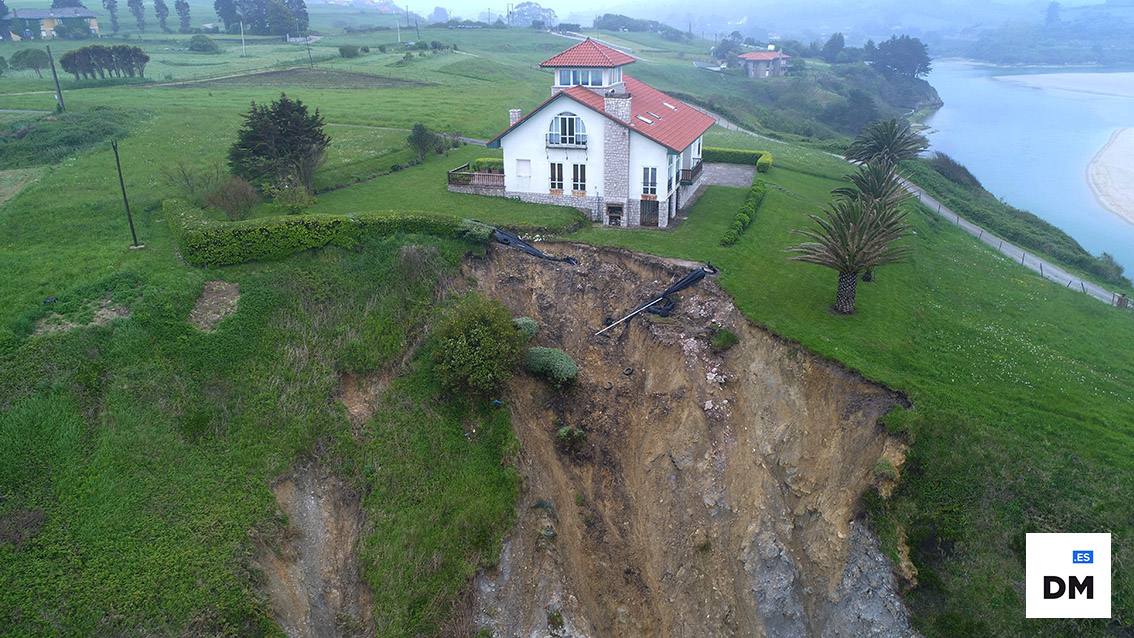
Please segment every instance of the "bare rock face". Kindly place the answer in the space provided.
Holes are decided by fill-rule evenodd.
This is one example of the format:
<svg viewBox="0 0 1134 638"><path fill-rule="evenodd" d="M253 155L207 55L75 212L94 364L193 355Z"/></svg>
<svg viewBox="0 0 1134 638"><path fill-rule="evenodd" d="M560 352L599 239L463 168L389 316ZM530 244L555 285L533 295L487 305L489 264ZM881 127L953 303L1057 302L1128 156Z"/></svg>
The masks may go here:
<svg viewBox="0 0 1134 638"><path fill-rule="evenodd" d="M492 248L487 259L467 261L465 269L483 293L501 300L517 315L532 316L542 326L535 343L565 349L580 365L580 378L572 387L558 391L524 374L513 380L507 397L521 449L519 467L525 481L516 523L497 568L478 576L474 592L477 626L506 637L586 636L912 636L889 564L858 517L860 495L871 486L873 465L897 446L877 424L877 419L903 398L748 322L711 280L681 293L677 309L671 317L644 316L595 338L593 333L686 273L690 266L610 249L556 243L547 250L577 257L579 266L538 261L516 251ZM712 351L708 339L716 328L729 328L740 342L723 354ZM573 426L587 433L583 445L564 446L555 434L561 426Z"/></svg>

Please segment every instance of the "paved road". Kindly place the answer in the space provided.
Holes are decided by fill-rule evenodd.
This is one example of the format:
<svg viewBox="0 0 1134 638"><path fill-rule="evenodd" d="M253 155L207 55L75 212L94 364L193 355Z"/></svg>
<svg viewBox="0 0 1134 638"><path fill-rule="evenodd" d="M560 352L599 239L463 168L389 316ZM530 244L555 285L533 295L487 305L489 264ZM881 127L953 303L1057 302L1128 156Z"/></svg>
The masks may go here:
<svg viewBox="0 0 1134 638"><path fill-rule="evenodd" d="M907 180L902 180L907 190L933 211L952 222L965 231L1020 264L1054 282L1079 291L1108 304L1114 304L1117 294L1103 287L1081 278L1046 260L1036 256L981 227L967 220L935 199L919 186ZM762 139L778 141L741 127L712 112L703 111L717 119L717 123L726 129L743 133Z"/></svg>

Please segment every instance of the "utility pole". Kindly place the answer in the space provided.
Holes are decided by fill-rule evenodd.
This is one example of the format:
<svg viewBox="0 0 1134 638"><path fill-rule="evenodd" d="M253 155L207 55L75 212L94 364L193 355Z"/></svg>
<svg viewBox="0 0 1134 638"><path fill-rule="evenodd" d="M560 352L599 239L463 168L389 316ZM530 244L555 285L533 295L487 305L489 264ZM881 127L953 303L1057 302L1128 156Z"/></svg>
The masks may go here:
<svg viewBox="0 0 1134 638"><path fill-rule="evenodd" d="M144 247L138 243L136 233L131 214L120 161L118 142L114 139L111 143L115 158L117 171L125 209L132 237L132 249L139 249Z"/></svg>
<svg viewBox="0 0 1134 638"><path fill-rule="evenodd" d="M307 53L309 60L309 68L313 69L314 66L311 52L310 43L310 36L309 32L304 36Z"/></svg>
<svg viewBox="0 0 1134 638"><path fill-rule="evenodd" d="M246 57L246 49L243 21L241 17L240 24L240 32L241 38L242 52L241 57Z"/></svg>
<svg viewBox="0 0 1134 638"><path fill-rule="evenodd" d="M417 40L420 41L421 39L420 29L418 20L415 18L414 22L416 33Z"/></svg>
<svg viewBox="0 0 1134 638"><path fill-rule="evenodd" d="M397 35L397 40L400 45L402 41L400 33L400 20L396 21Z"/></svg>
<svg viewBox="0 0 1134 638"><path fill-rule="evenodd" d="M61 112L65 112L65 105L57 73L53 55L49 45L46 48L48 54L53 78L55 86L58 109Z"/></svg>

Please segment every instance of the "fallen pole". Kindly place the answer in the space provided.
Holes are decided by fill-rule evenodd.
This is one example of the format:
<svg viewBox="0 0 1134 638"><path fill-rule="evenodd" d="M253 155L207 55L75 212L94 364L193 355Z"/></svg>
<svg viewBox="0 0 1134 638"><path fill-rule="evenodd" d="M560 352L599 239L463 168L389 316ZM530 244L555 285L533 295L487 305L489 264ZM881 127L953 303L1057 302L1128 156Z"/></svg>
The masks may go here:
<svg viewBox="0 0 1134 638"><path fill-rule="evenodd" d="M610 329L626 321L644 311L648 308L661 301L666 297L661 296L651 302L637 309L615 322L595 333L594 337L600 335Z"/></svg>

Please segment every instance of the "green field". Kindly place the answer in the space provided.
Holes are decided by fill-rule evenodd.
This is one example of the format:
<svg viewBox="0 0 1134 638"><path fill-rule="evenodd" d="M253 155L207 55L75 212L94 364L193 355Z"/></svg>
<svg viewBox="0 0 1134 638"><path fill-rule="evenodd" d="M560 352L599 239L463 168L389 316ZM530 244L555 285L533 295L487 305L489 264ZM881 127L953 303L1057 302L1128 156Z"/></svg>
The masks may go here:
<svg viewBox="0 0 1134 638"><path fill-rule="evenodd" d="M456 44L459 50L404 60L392 31L329 36L312 46L313 70L304 47L254 39L246 59L230 35L217 55L187 53L183 36L131 35L151 56L149 85L85 87L63 78L69 110L83 112L102 106L124 115L123 164L143 250L132 251L107 143L0 176L0 291L0 579L0 616L13 634L255 634L275 632L249 563L254 538L281 534L268 482L298 462L317 456L367 494L364 575L371 584L380 636L433 635L476 565L491 561L509 524L518 481L506 461L514 448L505 412L443 397L430 372L428 339L393 383L380 412L356 435L335 396L340 373L379 370L400 358L440 310L435 290L470 245L417 235L372 240L357 250L322 249L279 261L205 270L181 262L159 203L175 193L161 175L180 161L200 168L222 163L249 101L269 101L283 91L321 109L332 141L313 212L413 211L475 218L491 223L570 229L579 220L575 211L447 192L444 171L490 151L467 145L409 167L403 140L413 123L484 139L504 127L508 107L529 109L546 97L550 77L534 65L570 42L532 31L423 29L422 38ZM909 395L915 408L892 423L913 441L901 485L890 501L867 500L872 522L890 551L906 535L921 583L905 597L926 636L1122 634L1134 621L1134 418L1131 316L1044 281L934 216L915 211L910 261L880 270L876 282L860 285L859 314L844 318L827 312L835 289L835 273L787 260L784 248L848 170L843 162L810 147L713 129L707 143L771 150L776 157L767 200L738 244L724 249L717 243L744 198L743 189L710 188L681 226L671 231L581 229L571 239L711 262L722 267L721 282L750 319ZM1115 536L1115 621L1023 621L1023 538L1028 531L1111 531ZM651 35L621 34L646 59L632 71L660 87L723 102L760 129L762 108L746 109L744 79L695 70L693 45L672 46ZM184 322L205 281L217 278L241 283L240 310L209 334ZM53 109L49 79L23 71L0 77L0 109ZM129 316L105 325L36 336L36 323L51 312L81 325L104 303L128 309ZM424 278L410 277L401 246L431 246L435 268ZM319 29L383 19L329 8L311 14ZM336 57L339 44L369 45L372 54L349 60ZM236 82L223 76L261 70L275 72ZM21 113L0 120L0 126L38 117ZM3 42L1 56L27 45Z"/></svg>

